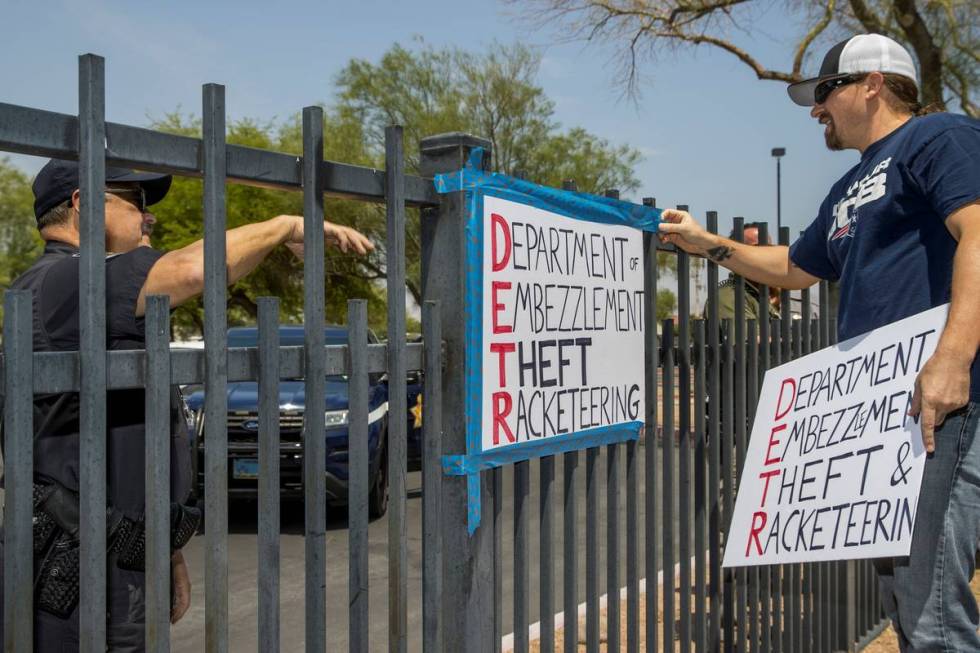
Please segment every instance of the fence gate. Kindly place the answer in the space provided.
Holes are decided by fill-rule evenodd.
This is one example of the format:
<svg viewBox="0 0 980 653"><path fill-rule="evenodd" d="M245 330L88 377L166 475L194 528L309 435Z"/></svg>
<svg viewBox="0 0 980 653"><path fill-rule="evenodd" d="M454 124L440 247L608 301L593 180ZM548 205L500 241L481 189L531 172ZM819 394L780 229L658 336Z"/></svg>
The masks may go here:
<svg viewBox="0 0 980 653"><path fill-rule="evenodd" d="M465 452L464 358L465 201L462 193L436 195L431 176L461 169L476 146L490 153L489 141L460 133L429 137L421 143L421 177L405 174L401 127L386 129L384 172L323 159L323 110L311 106L303 110L303 157L225 144L224 87L203 86L203 137L197 140L104 121L104 59L88 54L79 59L79 111L77 117L0 103L0 151L79 160L82 198L80 352L33 353L31 293L8 291L4 295L3 374L5 457L4 651L29 652L33 645L32 545L33 393L81 393L81 651L104 651L106 634L106 391L127 388L146 388L147 647L153 651L169 651L169 419L166 400L170 385L204 383L205 648L216 653L229 651L228 382L250 380L259 382L257 571L256 651L279 651L281 638L279 380L303 377L307 397L324 396L327 375L349 375L349 531L347 551L335 551L327 542L324 438L304 437L305 650L373 651L386 648L369 627L385 618L369 608L369 595L386 597L388 651L527 651L534 641L540 650L820 651L855 650L883 627L873 573L868 563L827 563L721 570L721 554L761 376L768 367L832 343L826 285L820 285L819 320L812 319L809 291L803 291L800 320L791 316L789 292L781 292L782 318L773 321L718 320L718 267L707 263L709 297L705 320L691 320L691 259L647 234L645 242L646 426L642 440L527 461L481 473L484 523L468 536L466 477L442 475L441 456ZM105 350L104 216L101 199L107 164L204 179L205 349L170 351L168 298L148 297L145 352ZM279 344L277 298L260 298L257 348L227 348L225 229L225 189L228 182L303 192L305 228L304 300L305 346ZM387 343L368 345L366 302L348 303L348 345L325 345L323 221L323 195L386 203ZM368 377L387 372L389 384L387 570L369 569L368 478ZM423 343L405 343L405 206L422 208ZM421 517L408 523L406 377L411 370L424 373ZM680 320L656 325L657 253L676 255ZM328 584L327 568L345 554L348 567L346 627L328 631L326 615L343 591ZM318 411L305 412L305 434L324 432L325 416ZM736 277L736 315L744 315L745 282ZM420 533L421 554L409 556L409 539ZM409 578L420 574L421 590L409 593ZM717 214L707 213L708 228L717 231Z"/></svg>

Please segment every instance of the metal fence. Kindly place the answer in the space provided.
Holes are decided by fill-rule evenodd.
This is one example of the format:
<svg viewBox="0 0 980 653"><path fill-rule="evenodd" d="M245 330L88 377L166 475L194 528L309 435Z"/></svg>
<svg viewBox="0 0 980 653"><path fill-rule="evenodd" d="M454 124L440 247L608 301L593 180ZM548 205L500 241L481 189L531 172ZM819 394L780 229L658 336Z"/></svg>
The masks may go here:
<svg viewBox="0 0 980 653"><path fill-rule="evenodd" d="M771 321L718 320L717 265L707 263L709 295L705 320L691 320L690 258L645 235L646 425L642 440L525 462L481 473L484 524L471 536L466 533L467 479L442 475L440 455L465 452L464 357L465 204L461 193L437 196L430 177L462 168L473 148L491 146L481 138L453 133L422 140L420 177L404 174L401 128L387 129L385 171L323 160L322 112L317 106L303 109L303 158L225 144L224 87L210 84L203 88L203 139L189 138L104 122L104 60L92 54L80 57L78 117L0 103L0 150L79 160L81 167L81 351L32 353L30 293L7 292L4 301L5 536L4 591L5 651L32 651L32 393L81 393L81 651L105 651L106 391L123 388L146 388L147 644L150 651L169 651L169 429L165 398L170 384L205 384L206 649L218 653L229 649L227 382L252 379L260 384L257 650L279 650L280 628L278 381L303 376L308 397L323 396L326 375L350 375L349 650L378 650L369 637L368 592L386 593L389 651L500 651L501 645L526 652L534 639L541 650L714 651L832 651L857 649L883 626L873 572L868 562L824 563L721 570L721 556L761 377L767 368L834 342L828 310L791 319L788 293L782 293L783 318ZM170 351L167 298L148 299L146 351L105 351L104 216L101 200L106 164L204 178L205 348L201 351ZM303 191L305 224L305 347L279 346L277 299L260 299L258 348L226 348L225 187L228 182ZM368 346L365 302L350 301L348 346L324 345L324 243L319 234L325 195L387 204L388 344ZM368 579L368 373L388 372L390 415L405 416L405 380L408 370L424 371L422 560L410 560L407 553L406 422L395 418L388 425L390 493L387 587L370 586ZM333 650L327 626L324 439L305 437L305 650ZM422 207L423 343L405 343L405 206ZM679 320L656 325L657 251L677 255ZM421 567L423 609L420 623L408 622L408 573ZM324 415L306 411L305 433L323 433ZM736 279L736 315L744 315L745 285ZM717 214L707 213L708 228L717 231ZM827 286L820 285L820 306L827 308Z"/></svg>

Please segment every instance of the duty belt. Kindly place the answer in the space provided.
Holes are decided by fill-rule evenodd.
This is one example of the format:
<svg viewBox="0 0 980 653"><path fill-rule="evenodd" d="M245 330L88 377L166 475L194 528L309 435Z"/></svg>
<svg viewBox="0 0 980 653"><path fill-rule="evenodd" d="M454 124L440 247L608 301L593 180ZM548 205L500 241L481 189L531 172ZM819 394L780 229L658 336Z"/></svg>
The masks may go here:
<svg viewBox="0 0 980 653"><path fill-rule="evenodd" d="M35 568L34 587L38 608L63 618L70 616L79 600L79 511L77 494L55 482L35 483L33 489L33 537ZM117 566L123 570L145 572L145 525L144 514L134 521L109 506L107 510L107 553L115 555ZM198 529L202 513L196 508L171 502L171 552L183 548Z"/></svg>

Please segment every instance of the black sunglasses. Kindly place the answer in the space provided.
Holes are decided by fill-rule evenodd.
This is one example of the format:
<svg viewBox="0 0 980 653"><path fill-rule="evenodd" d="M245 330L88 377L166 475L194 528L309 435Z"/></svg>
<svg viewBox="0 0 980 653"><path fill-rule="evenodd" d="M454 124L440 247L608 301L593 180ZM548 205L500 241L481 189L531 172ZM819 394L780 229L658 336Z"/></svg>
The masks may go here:
<svg viewBox="0 0 980 653"><path fill-rule="evenodd" d="M835 89L854 83L863 79L866 75L855 75L851 74L826 80L818 84L814 89L814 96L815 104L823 104Z"/></svg>
<svg viewBox="0 0 980 653"><path fill-rule="evenodd" d="M145 191L142 187L132 188L113 188L107 187L105 192L118 196L127 201L135 205L141 213L145 213L147 210L146 196Z"/></svg>

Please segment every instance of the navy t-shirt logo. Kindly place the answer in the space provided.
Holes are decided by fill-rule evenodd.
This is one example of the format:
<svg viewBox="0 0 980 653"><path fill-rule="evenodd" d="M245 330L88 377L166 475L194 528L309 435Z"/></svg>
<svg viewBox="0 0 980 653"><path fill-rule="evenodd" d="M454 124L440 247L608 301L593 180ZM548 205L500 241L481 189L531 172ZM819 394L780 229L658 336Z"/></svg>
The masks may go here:
<svg viewBox="0 0 980 653"><path fill-rule="evenodd" d="M953 264L957 243L944 223L953 212L980 199L980 121L961 115L939 113L913 118L863 151L860 162L834 184L821 206L817 218L791 248L790 257L795 264L815 277L841 281L837 331L842 341L950 301ZM973 363L971 397L980 402L980 355Z"/></svg>
<svg viewBox="0 0 980 653"><path fill-rule="evenodd" d="M849 186L844 197L835 204L832 209L833 219L827 240L832 241L854 235L857 225L858 210L861 206L885 196L887 192L887 169L892 157L888 157L876 165L870 173Z"/></svg>

